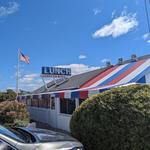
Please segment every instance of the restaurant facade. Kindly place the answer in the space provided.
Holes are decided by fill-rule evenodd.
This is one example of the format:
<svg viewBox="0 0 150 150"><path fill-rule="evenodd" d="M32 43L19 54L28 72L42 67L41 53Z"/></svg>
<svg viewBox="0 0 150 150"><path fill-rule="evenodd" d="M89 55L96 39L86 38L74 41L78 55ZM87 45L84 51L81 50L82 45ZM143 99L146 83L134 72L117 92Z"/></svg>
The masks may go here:
<svg viewBox="0 0 150 150"><path fill-rule="evenodd" d="M51 127L61 129L67 131L71 131L69 126L71 117L75 109L81 105L81 103L91 96L109 89L134 84L150 84L150 55L140 57L132 57L131 59L124 61L120 61L115 65L110 65L104 68L98 69L84 73L68 77L69 78L60 78L55 81L52 81L45 86L43 86L34 91L30 94L24 95L20 95L18 98L19 101L25 103L27 106L30 114L30 118L35 121L45 123L51 126Z"/></svg>

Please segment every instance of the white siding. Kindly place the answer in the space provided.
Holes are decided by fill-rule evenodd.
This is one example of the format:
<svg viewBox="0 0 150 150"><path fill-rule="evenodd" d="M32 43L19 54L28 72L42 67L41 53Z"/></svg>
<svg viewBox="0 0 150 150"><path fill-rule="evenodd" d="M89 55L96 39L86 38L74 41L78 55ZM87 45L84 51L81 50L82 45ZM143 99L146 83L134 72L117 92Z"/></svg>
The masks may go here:
<svg viewBox="0 0 150 150"><path fill-rule="evenodd" d="M50 124L50 119L51 121L50 116L50 109L39 108L33 107L28 107L29 112L30 114L30 118L36 121L37 121Z"/></svg>
<svg viewBox="0 0 150 150"><path fill-rule="evenodd" d="M71 115L63 114L58 114L57 119L57 128L60 129L67 131L70 131L70 123Z"/></svg>

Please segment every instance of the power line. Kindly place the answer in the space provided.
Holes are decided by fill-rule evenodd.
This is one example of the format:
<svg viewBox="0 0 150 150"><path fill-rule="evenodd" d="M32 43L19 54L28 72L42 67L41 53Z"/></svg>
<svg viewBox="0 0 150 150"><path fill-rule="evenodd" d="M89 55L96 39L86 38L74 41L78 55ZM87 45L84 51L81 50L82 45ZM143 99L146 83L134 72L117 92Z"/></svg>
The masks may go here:
<svg viewBox="0 0 150 150"><path fill-rule="evenodd" d="M147 21L149 33L150 33L150 23L148 10L147 4L147 0L145 0L145 8ZM149 0L149 4L150 2L150 0Z"/></svg>

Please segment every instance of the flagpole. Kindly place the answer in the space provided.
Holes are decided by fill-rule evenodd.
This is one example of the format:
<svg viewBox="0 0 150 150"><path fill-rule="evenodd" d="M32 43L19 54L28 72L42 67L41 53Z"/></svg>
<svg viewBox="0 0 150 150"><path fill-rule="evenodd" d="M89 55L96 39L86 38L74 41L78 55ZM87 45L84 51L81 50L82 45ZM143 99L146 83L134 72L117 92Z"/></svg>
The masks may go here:
<svg viewBox="0 0 150 150"><path fill-rule="evenodd" d="M20 53L21 49L18 49L18 56L17 65L17 69L16 82L16 94L18 98L19 92L19 79L20 65Z"/></svg>

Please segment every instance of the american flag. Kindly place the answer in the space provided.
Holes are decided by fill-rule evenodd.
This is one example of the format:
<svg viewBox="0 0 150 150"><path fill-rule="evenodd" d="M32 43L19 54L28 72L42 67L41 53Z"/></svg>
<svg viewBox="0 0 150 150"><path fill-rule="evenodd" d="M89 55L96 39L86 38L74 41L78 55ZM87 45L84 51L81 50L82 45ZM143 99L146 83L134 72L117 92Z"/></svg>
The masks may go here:
<svg viewBox="0 0 150 150"><path fill-rule="evenodd" d="M22 61L28 64L30 63L30 58L29 57L24 55L24 54L20 52L20 61Z"/></svg>

